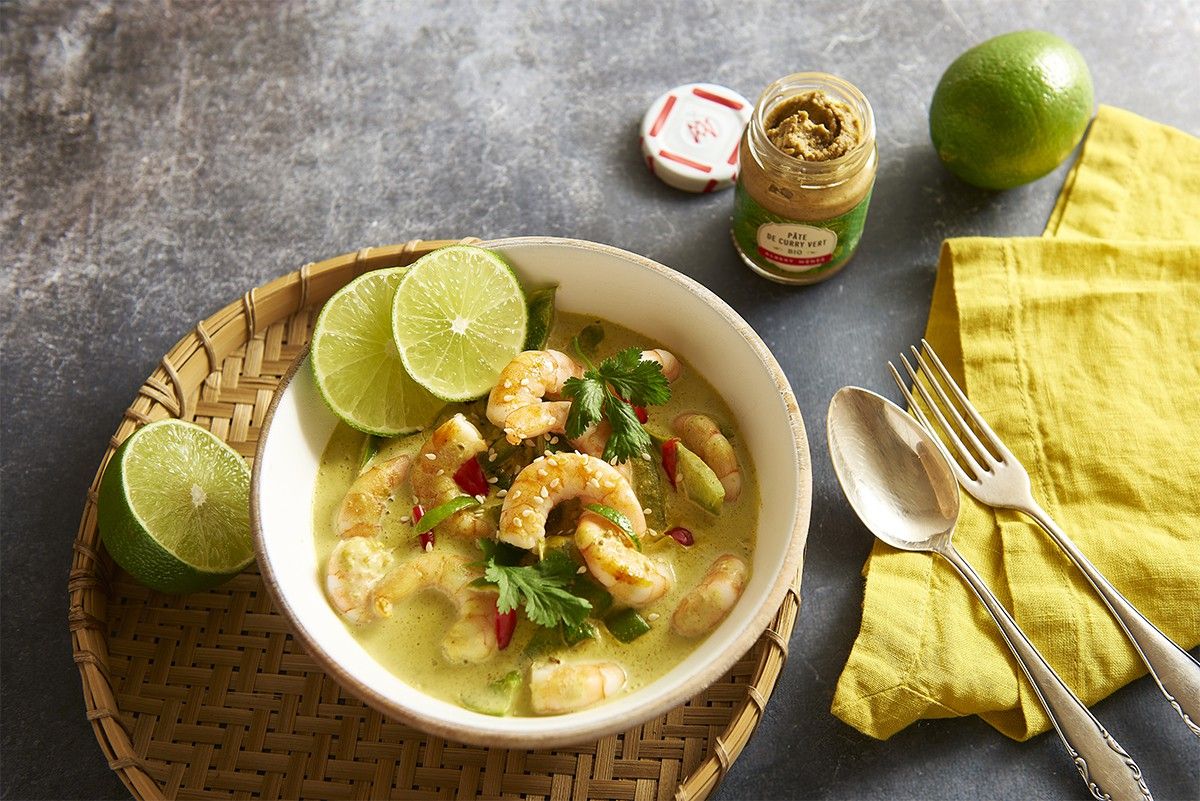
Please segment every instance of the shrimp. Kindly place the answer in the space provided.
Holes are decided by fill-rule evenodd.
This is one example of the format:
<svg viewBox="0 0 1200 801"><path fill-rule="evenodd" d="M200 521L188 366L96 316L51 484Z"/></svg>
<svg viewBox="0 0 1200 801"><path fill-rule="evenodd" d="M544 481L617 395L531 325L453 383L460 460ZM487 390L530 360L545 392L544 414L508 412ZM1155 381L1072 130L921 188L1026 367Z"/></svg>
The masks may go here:
<svg viewBox="0 0 1200 801"><path fill-rule="evenodd" d="M326 591L335 609L353 623L366 623L374 617L369 604L373 588L395 563L395 555L380 542L383 515L391 498L407 476L411 461L407 455L401 455L373 466L358 476L351 485L340 505L335 523L335 530L341 539L331 551L326 564Z"/></svg>
<svg viewBox="0 0 1200 801"><path fill-rule="evenodd" d="M490 393L487 408L487 417L496 426L503 429L508 441L512 444L553 431L560 432L564 429L571 401L544 401L545 396L559 393L569 378L582 376L582 369L566 354L552 350L539 351L526 351L519 354L502 370L497 383Z"/></svg>
<svg viewBox="0 0 1200 801"><path fill-rule="evenodd" d="M654 602L667 593L674 586L674 574L668 564L651 558L635 548L632 542L615 524L591 512L584 512L576 529L575 542L589 571L611 594L618 603L632 607L641 607Z"/></svg>
<svg viewBox="0 0 1200 801"><path fill-rule="evenodd" d="M736 453L716 422L709 416L696 412L684 412L676 417L671 426L680 437L684 445L698 455L715 473L725 490L725 501L732 502L737 501L741 491L741 474Z"/></svg>
<svg viewBox="0 0 1200 801"><path fill-rule="evenodd" d="M436 428L413 463L411 480L414 500L427 511L464 494L454 479L454 474L466 461L487 450L487 445L477 428L460 413ZM435 527L435 532L458 538L471 539L492 535L492 523L483 511L479 507L460 510Z"/></svg>
<svg viewBox="0 0 1200 801"><path fill-rule="evenodd" d="M671 352L661 349L642 350L640 357L642 361L651 361L659 363L662 367L662 371L668 382L672 383L678 379L682 372L682 367L677 357Z"/></svg>
<svg viewBox="0 0 1200 801"><path fill-rule="evenodd" d="M335 609L346 619L356 624L364 624L374 619L373 592L377 584L390 572L396 561L394 553L374 537L362 536L352 536L338 542L331 552L326 565L326 591Z"/></svg>
<svg viewBox="0 0 1200 801"><path fill-rule="evenodd" d="M408 475L411 461L408 455L400 455L372 467L357 477L351 485L340 506L335 526L338 536L343 538L356 537L378 537L382 532L382 518L389 501Z"/></svg>
<svg viewBox="0 0 1200 801"><path fill-rule="evenodd" d="M685 637L695 637L709 632L721 622L741 596L748 578L748 568L743 560L731 554L723 554L717 558L703 578L681 601L671 619L671 627L674 632Z"/></svg>
<svg viewBox="0 0 1200 801"><path fill-rule="evenodd" d="M384 617L391 615L393 603L428 589L438 590L457 606L458 619L447 631L442 642L443 655L449 662L459 664L484 662L496 654L499 648L495 623L498 594L495 590L472 587L470 583L482 575L482 571L472 568L465 557L440 551L425 552L393 568L375 586L371 599L374 614Z"/></svg>
<svg viewBox="0 0 1200 801"><path fill-rule="evenodd" d="M544 715L561 714L585 708L615 695L622 690L626 682L626 673L620 664L611 661L575 662L569 663L551 659L532 663L530 671L530 695L532 708L535 714Z"/></svg>
<svg viewBox="0 0 1200 801"><path fill-rule="evenodd" d="M499 527L499 539L522 548L531 549L544 541L546 520L551 509L562 501L578 497L585 503L599 503L613 508L626 515L638 535L647 529L644 512L630 484L611 464L585 454L563 452L537 458L519 473L509 489L502 508Z"/></svg>

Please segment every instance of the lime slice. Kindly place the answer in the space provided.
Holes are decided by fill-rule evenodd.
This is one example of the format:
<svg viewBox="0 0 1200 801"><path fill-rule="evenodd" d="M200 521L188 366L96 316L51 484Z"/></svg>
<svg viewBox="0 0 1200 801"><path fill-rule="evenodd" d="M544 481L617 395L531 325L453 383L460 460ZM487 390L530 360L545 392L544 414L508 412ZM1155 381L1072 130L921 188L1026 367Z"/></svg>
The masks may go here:
<svg viewBox="0 0 1200 801"><path fill-rule="evenodd" d="M117 451L105 471L98 494L98 520L102 541L117 563L142 584L167 593L186 593L214 587L242 571L254 559L249 520L249 471L242 457L212 433L194 424L170 419L152 423L134 432Z"/></svg>
<svg viewBox="0 0 1200 801"><path fill-rule="evenodd" d="M402 279L395 295L392 317L393 334L406 370L416 381L440 398L449 401L464 401L480 397L491 389L505 365L523 349L527 326L526 301L519 282L509 266L495 253L478 247L455 245L430 253L413 264Z"/></svg>
<svg viewBox="0 0 1200 801"><path fill-rule="evenodd" d="M392 304L396 289L408 268L391 268L364 274L342 288L327 301L318 318L313 334L310 359L316 383L324 399L335 414L354 428L376 435L393 436L426 427L443 404L411 379L405 371L392 337Z"/></svg>

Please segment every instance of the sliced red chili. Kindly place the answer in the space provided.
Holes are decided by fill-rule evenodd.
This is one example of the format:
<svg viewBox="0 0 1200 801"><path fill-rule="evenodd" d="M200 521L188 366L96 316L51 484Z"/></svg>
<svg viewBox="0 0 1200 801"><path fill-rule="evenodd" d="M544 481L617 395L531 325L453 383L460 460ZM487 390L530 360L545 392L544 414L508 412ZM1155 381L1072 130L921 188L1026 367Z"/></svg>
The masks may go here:
<svg viewBox="0 0 1200 801"><path fill-rule="evenodd" d="M692 532L688 529L681 527L675 527L668 530L666 534L684 547L689 547L693 545L695 541Z"/></svg>
<svg viewBox="0 0 1200 801"><path fill-rule="evenodd" d="M453 477L457 485L466 493L473 496L488 495L489 487L485 473L476 458L470 458L456 471Z"/></svg>
<svg viewBox="0 0 1200 801"><path fill-rule="evenodd" d="M411 512L412 524L415 526L421 520L425 513L424 508L418 504L413 506Z"/></svg>
<svg viewBox="0 0 1200 801"><path fill-rule="evenodd" d="M517 622L517 614L515 608L506 613L502 613L497 609L495 621L495 631L499 649L503 650L508 646L511 641Z"/></svg>
<svg viewBox="0 0 1200 801"><path fill-rule="evenodd" d="M647 423L649 418L646 408L642 406L633 405L633 409L639 422L643 424Z"/></svg>
<svg viewBox="0 0 1200 801"><path fill-rule="evenodd" d="M677 480L677 455L678 439L669 439L664 441L661 450L663 467L672 486L676 488Z"/></svg>

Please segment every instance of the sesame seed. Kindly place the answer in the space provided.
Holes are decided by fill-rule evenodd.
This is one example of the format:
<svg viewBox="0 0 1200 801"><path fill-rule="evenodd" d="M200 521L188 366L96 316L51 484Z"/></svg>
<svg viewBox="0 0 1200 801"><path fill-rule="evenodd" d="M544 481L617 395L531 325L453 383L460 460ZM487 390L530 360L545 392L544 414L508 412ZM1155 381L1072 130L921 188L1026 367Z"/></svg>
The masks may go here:
<svg viewBox="0 0 1200 801"><path fill-rule="evenodd" d="M652 458L649 452L645 452L641 454L641 456L644 460L648 462L652 460Z"/></svg>
<svg viewBox="0 0 1200 801"><path fill-rule="evenodd" d="M400 517L400 522L404 523L408 523L410 521L410 517L407 515Z"/></svg>
<svg viewBox="0 0 1200 801"><path fill-rule="evenodd" d="M492 484L496 484L498 481L498 477L490 477L487 479L487 483Z"/></svg>
<svg viewBox="0 0 1200 801"><path fill-rule="evenodd" d="M546 487L542 487L541 490L540 494L542 498L548 498L549 494L548 490Z"/></svg>
<svg viewBox="0 0 1200 801"><path fill-rule="evenodd" d="M437 459L435 458L437 458L436 454L431 452L432 453L428 453L424 454L425 458L432 461Z"/></svg>
<svg viewBox="0 0 1200 801"><path fill-rule="evenodd" d="M581 565L577 570L576 573L580 575L584 574L588 571L586 567Z"/></svg>
<svg viewBox="0 0 1200 801"><path fill-rule="evenodd" d="M549 465L557 467L559 463L556 459L552 458L547 458L547 462Z"/></svg>
<svg viewBox="0 0 1200 801"><path fill-rule="evenodd" d="M609 460L609 464L613 466L617 464L618 460L616 456L614 456Z"/></svg>
<svg viewBox="0 0 1200 801"><path fill-rule="evenodd" d="M489 463L495 462L496 458L497 458L497 454L493 451L494 452L489 453L488 460Z"/></svg>
<svg viewBox="0 0 1200 801"><path fill-rule="evenodd" d="M427 541L424 546L424 550L427 552L431 552L433 549L433 541Z"/></svg>
<svg viewBox="0 0 1200 801"><path fill-rule="evenodd" d="M442 469L438 469L435 475L440 476L444 474L446 470Z"/></svg>
<svg viewBox="0 0 1200 801"><path fill-rule="evenodd" d="M556 488L561 485L560 479L554 477L550 483L550 488Z"/></svg>
<svg viewBox="0 0 1200 801"><path fill-rule="evenodd" d="M514 399L514 395L511 394L507 394L502 397L503 402L510 402Z"/></svg>
<svg viewBox="0 0 1200 801"><path fill-rule="evenodd" d="M602 488L609 490L616 488L616 482L609 480L605 480L607 481L602 482Z"/></svg>
<svg viewBox="0 0 1200 801"><path fill-rule="evenodd" d="M499 497L503 497L507 496L508 492L508 490L504 489L500 489L497 493L498 498Z"/></svg>
<svg viewBox="0 0 1200 801"><path fill-rule="evenodd" d="M476 495L475 498L482 504L485 500L485 496L483 495Z"/></svg>
<svg viewBox="0 0 1200 801"><path fill-rule="evenodd" d="M555 436L550 437L550 443L553 444L558 444L559 442L559 437Z"/></svg>
<svg viewBox="0 0 1200 801"><path fill-rule="evenodd" d="M655 621L659 619L660 615L657 613L650 613L648 616L648 620L653 621Z"/></svg>
<svg viewBox="0 0 1200 801"><path fill-rule="evenodd" d="M537 476L543 478L544 478L548 475L546 470L543 468L539 468L537 471Z"/></svg>
<svg viewBox="0 0 1200 801"><path fill-rule="evenodd" d="M552 456L552 452L548 449L546 449L542 455L548 459Z"/></svg>
<svg viewBox="0 0 1200 801"><path fill-rule="evenodd" d="M644 515L645 515L649 516L653 514L650 508L644 508L643 511Z"/></svg>
<svg viewBox="0 0 1200 801"><path fill-rule="evenodd" d="M504 389L506 389L511 388L512 384L513 383L509 380L505 380L502 385Z"/></svg>
<svg viewBox="0 0 1200 801"><path fill-rule="evenodd" d="M523 492L519 489L513 491L512 496L515 499L520 497L522 493Z"/></svg>
<svg viewBox="0 0 1200 801"><path fill-rule="evenodd" d="M517 517L512 520L514 526L519 527L523 527L523 520L519 517Z"/></svg>
<svg viewBox="0 0 1200 801"><path fill-rule="evenodd" d="M522 510L521 515L523 517L527 517L533 515L533 510L529 508L525 508L527 509Z"/></svg>
<svg viewBox="0 0 1200 801"><path fill-rule="evenodd" d="M529 379L527 378L522 378L520 382L521 387L522 386L528 386L529 384Z"/></svg>

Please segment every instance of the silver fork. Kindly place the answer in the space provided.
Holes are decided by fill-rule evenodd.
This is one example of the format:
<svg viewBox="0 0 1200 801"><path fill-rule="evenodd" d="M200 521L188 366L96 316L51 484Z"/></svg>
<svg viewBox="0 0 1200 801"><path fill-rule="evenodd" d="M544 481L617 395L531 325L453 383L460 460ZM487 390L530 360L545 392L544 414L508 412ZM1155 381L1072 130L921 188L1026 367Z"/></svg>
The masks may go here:
<svg viewBox="0 0 1200 801"><path fill-rule="evenodd" d="M1034 499L1028 472L994 432L969 401L927 341L921 341L929 360L915 347L911 347L912 355L941 403L935 403L906 357L901 353L901 360L915 388L939 425L934 425L920 408L894 365L889 362L891 373L920 422L937 439L940 435L952 445L958 457L949 460L959 483L969 494L984 504L1023 512L1037 522L1083 573L1113 614L1147 666L1162 692L1194 735L1200 736L1200 664L1191 655L1168 638L1117 591ZM952 402L943 385L948 387L956 402ZM963 417L964 412L974 428Z"/></svg>

